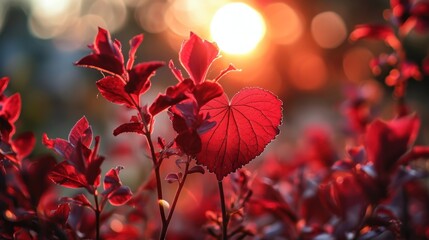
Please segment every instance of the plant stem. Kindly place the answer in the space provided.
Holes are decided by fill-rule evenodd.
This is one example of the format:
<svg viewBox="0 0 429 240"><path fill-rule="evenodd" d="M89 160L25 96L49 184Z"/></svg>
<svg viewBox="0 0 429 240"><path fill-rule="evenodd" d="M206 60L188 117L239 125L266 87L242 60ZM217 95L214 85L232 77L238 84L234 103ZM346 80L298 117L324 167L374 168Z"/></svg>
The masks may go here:
<svg viewBox="0 0 429 240"><path fill-rule="evenodd" d="M97 192L96 192L93 194L95 203L95 210L94 208L95 213L96 229L96 238L94 239L99 240L100 238L100 211L98 199Z"/></svg>
<svg viewBox="0 0 429 240"><path fill-rule="evenodd" d="M162 184L160 174L160 169L162 161L162 159L158 160L155 152L155 148L152 141L151 137L151 133L149 128L148 125L150 124L145 121L145 117L139 104L132 98L131 94L128 94L130 97L143 123L145 135L146 138L150 149L156 180L157 192L157 203L159 208L160 216L161 216L162 230L160 239L164 239L165 237L165 232L163 235L162 233L167 230L166 224L167 222L166 216L164 208L160 203L159 205L159 200L163 200ZM164 237L161 236L164 235Z"/></svg>
<svg viewBox="0 0 429 240"><path fill-rule="evenodd" d="M227 228L229 220L229 216L226 209L224 193L222 181L218 181L218 185L220 197L222 213L222 238L223 240L227 240L228 238L227 232Z"/></svg>
<svg viewBox="0 0 429 240"><path fill-rule="evenodd" d="M171 207L166 220L161 232L160 239L164 239L166 235L169 224L171 220L177 203L183 187L185 183L188 173L190 161L190 159L188 155L188 160L186 163L185 169L184 173L183 178L179 183L179 185L174 197Z"/></svg>
<svg viewBox="0 0 429 240"><path fill-rule="evenodd" d="M152 141L150 132L147 132L146 135L147 141L149 145L154 166L154 170L156 179L157 191L157 195L158 201L163 200L162 183L160 175L160 171L161 161L157 161L157 159L154 146ZM164 208L162 205L158 203L162 224L164 226L166 221L166 217L165 213ZM145 124L145 128L147 129L147 127Z"/></svg>

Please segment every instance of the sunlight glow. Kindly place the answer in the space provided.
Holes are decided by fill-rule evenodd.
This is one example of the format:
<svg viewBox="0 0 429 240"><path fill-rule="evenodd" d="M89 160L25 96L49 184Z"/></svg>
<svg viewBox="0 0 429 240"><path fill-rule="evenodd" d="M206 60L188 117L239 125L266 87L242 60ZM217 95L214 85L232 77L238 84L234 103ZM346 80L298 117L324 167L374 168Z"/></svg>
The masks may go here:
<svg viewBox="0 0 429 240"><path fill-rule="evenodd" d="M240 2L236 2L227 4L220 8L215 14L211 22L210 30L212 38L218 45L221 50L227 53L234 54L245 54L251 52L258 44L261 41L265 34L266 29L264 20L259 12L252 8L248 5Z"/></svg>

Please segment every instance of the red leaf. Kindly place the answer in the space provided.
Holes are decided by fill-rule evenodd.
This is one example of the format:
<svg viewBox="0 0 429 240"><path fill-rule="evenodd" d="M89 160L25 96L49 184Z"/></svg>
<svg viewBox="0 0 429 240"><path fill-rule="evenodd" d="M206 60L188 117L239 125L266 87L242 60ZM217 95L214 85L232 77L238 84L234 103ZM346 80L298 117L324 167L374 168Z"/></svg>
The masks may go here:
<svg viewBox="0 0 429 240"><path fill-rule="evenodd" d="M100 183L101 171L101 166L105 159L105 158L101 156L97 156L93 161L89 163L88 168L85 175L86 175L87 181L89 185L96 187L98 187Z"/></svg>
<svg viewBox="0 0 429 240"><path fill-rule="evenodd" d="M201 139L199 135L196 130L191 129L191 130L186 131L182 132L179 133L175 140L176 143L180 148L183 152L189 155L194 155L200 152L202 147L202 144Z"/></svg>
<svg viewBox="0 0 429 240"><path fill-rule="evenodd" d="M202 147L201 151L197 156L198 163L206 166L210 172L214 172L219 180L249 162L257 156L262 153L265 147L279 132L278 126L280 125L282 117L282 102L273 94L267 91L257 88L247 88L236 94L229 103L226 95L214 99L205 105L201 110L202 113L206 113L211 116L210 120L217 122L216 126L205 133L201 135Z"/></svg>
<svg viewBox="0 0 429 240"><path fill-rule="evenodd" d="M57 223L64 224L66 223L70 213L70 207L68 203L63 203L58 205L57 209L56 209L51 213L49 217L51 218L53 222Z"/></svg>
<svg viewBox="0 0 429 240"><path fill-rule="evenodd" d="M369 203L363 188L360 184L359 180L352 173L346 172L335 172L329 179L320 185L319 195L322 202L330 211L342 218L343 221L352 228L357 226L364 216L367 207Z"/></svg>
<svg viewBox="0 0 429 240"><path fill-rule="evenodd" d="M92 185L97 188L100 182L101 166L105 159L104 157L100 156L98 156L98 153L100 138L98 135L96 138L95 136L95 145L93 150L92 150L88 160L86 161L88 162L85 174L87 181L89 185Z"/></svg>
<svg viewBox="0 0 429 240"><path fill-rule="evenodd" d="M172 60L170 60L169 63L169 67L173 74L179 82L184 80L184 78L180 70L181 69L176 68Z"/></svg>
<svg viewBox="0 0 429 240"><path fill-rule="evenodd" d="M400 163L403 164L408 164L410 161L424 158L425 159L429 159L429 146L416 146L414 147L402 157L401 156Z"/></svg>
<svg viewBox="0 0 429 240"><path fill-rule="evenodd" d="M92 208L92 204L90 202L84 194L79 194L72 198L68 197L64 197L60 199L62 200L60 201L74 204L81 206L86 206Z"/></svg>
<svg viewBox="0 0 429 240"><path fill-rule="evenodd" d="M85 116L78 120L71 130L68 137L69 142L75 146L76 146L78 141L81 140L82 144L87 147L89 148L91 144L93 136L91 127L90 126L88 121Z"/></svg>
<svg viewBox="0 0 429 240"><path fill-rule="evenodd" d="M54 169L50 172L48 176L50 180L57 184L70 188L79 188L83 187L84 189L88 185L84 175L83 175L75 170L77 169L72 165L65 161L63 161L54 167Z"/></svg>
<svg viewBox="0 0 429 240"><path fill-rule="evenodd" d="M187 173L189 174L198 173L204 174L205 172L204 168L202 166L198 165L194 166L190 169L189 169Z"/></svg>
<svg viewBox="0 0 429 240"><path fill-rule="evenodd" d="M120 206L124 204L132 198L132 193L128 186L121 186L117 188L114 191L109 194L108 199L111 205L116 206Z"/></svg>
<svg viewBox="0 0 429 240"><path fill-rule="evenodd" d="M66 159L69 159L71 155L74 150L74 147L67 141L63 139L58 138L56 139L49 139L46 133L44 133L42 138L42 142L47 148L55 150L55 151Z"/></svg>
<svg viewBox="0 0 429 240"><path fill-rule="evenodd" d="M87 56L77 62L76 65L80 66L93 68L113 74L122 75L124 72L124 61L122 56L120 43L117 41L112 41L110 34L108 31L102 28L98 28L98 33L94 41L93 45L88 46L93 50L93 54Z"/></svg>
<svg viewBox="0 0 429 240"><path fill-rule="evenodd" d="M199 107L201 107L211 100L222 95L224 92L222 87L218 84L219 83L206 81L196 86L193 92L194 96L197 101Z"/></svg>
<svg viewBox="0 0 429 240"><path fill-rule="evenodd" d="M52 182L49 180L48 175L54 168L57 165L56 160L53 156L49 155L44 155L34 158L28 158L23 160L21 168L22 178L30 194L33 205L37 206L42 198L52 185Z"/></svg>
<svg viewBox="0 0 429 240"><path fill-rule="evenodd" d="M381 40L383 40L394 49L398 49L401 45L401 44L395 35L392 29L388 26L363 24L364 25L360 25L356 26L352 33L350 35L350 39L354 41L359 40L365 38L371 38Z"/></svg>
<svg viewBox="0 0 429 240"><path fill-rule="evenodd" d="M115 189L121 186L122 184L119 178L119 173L123 168L122 166L118 166L116 167L111 169L105 174L104 183L104 189L107 190L111 189Z"/></svg>
<svg viewBox="0 0 429 240"><path fill-rule="evenodd" d="M104 187L105 191L102 194L106 196L111 204L114 206L117 206L122 205L128 201L132 197L132 193L130 189L126 186L122 186L122 183L119 177L119 171L123 169L123 167L119 166L115 168L113 168L106 173L104 180Z"/></svg>
<svg viewBox="0 0 429 240"><path fill-rule="evenodd" d="M178 133L185 131L187 131L189 128L188 124L185 118L188 117L182 113L179 108L175 107L169 109L170 117L170 118L172 122L173 129ZM190 115L193 116L195 115Z"/></svg>
<svg viewBox="0 0 429 240"><path fill-rule="evenodd" d="M410 12L411 16L403 26L406 25L411 25L416 30L420 33L425 34L429 28L429 2L425 1L419 1L414 4Z"/></svg>
<svg viewBox="0 0 429 240"><path fill-rule="evenodd" d="M0 114L0 137L2 141L6 142L6 143L10 141L10 137L15 133L15 126L8 121L9 120L5 118L7 117Z"/></svg>
<svg viewBox="0 0 429 240"><path fill-rule="evenodd" d="M140 35L135 36L129 41L130 47L129 54L129 58L127 62L127 70L131 70L134 63L135 58L135 54L138 48L142 42L143 40L143 34L138 34Z"/></svg>
<svg viewBox="0 0 429 240"><path fill-rule="evenodd" d="M92 153L92 151L81 143L81 141L78 141L69 158L66 158L67 161L75 167L78 172L86 175L86 173L87 167L90 161L90 157Z"/></svg>
<svg viewBox="0 0 429 240"><path fill-rule="evenodd" d="M145 93L150 87L151 83L149 80L154 75L156 70L160 67L165 65L165 63L163 62L154 61L150 62L147 62L141 63L135 66L133 69L129 70L129 80L125 86L125 91L128 93L132 93L138 95Z"/></svg>
<svg viewBox="0 0 429 240"><path fill-rule="evenodd" d="M28 231L31 231L23 228L18 228L17 226L17 230L13 233L13 239L26 240L34 240L34 239L31 233ZM7 239L9 238L4 238Z"/></svg>
<svg viewBox="0 0 429 240"><path fill-rule="evenodd" d="M143 124L140 122L129 122L131 123L126 123L122 124L116 128L113 132L113 135L116 136L122 133L127 132L134 132L140 134L144 134L143 128Z"/></svg>
<svg viewBox="0 0 429 240"><path fill-rule="evenodd" d="M90 46L93 49L96 54L103 54L112 56L116 58L123 63L123 58L122 54L120 50L120 43L117 41L112 41L110 34L108 31L100 27L99 26L97 35L94 41L94 44Z"/></svg>
<svg viewBox="0 0 429 240"><path fill-rule="evenodd" d="M232 71L241 71L241 70L236 68L231 64L228 66L229 67L221 71L219 75L214 79L214 82L218 82L220 79L221 78L228 73Z"/></svg>
<svg viewBox="0 0 429 240"><path fill-rule="evenodd" d="M420 124L419 118L415 115L412 115L403 117L386 122L380 120L376 120L369 125L365 137L365 145L369 162L373 163L378 174L388 173L401 157L403 155L407 152L414 142L417 136Z"/></svg>
<svg viewBox="0 0 429 240"><path fill-rule="evenodd" d="M114 75L122 75L124 72L122 63L117 59L111 56L105 55L98 55L92 54L83 58L75 63L75 65L83 67L91 68L108 73Z"/></svg>
<svg viewBox="0 0 429 240"><path fill-rule="evenodd" d="M192 81L188 79L178 83L177 85L168 87L166 91L166 94L162 94L158 95L158 96L152 104L149 109L149 112L154 116L165 109L174 105L182 101L187 98L187 97L185 93L193 88L193 86L194 86Z"/></svg>
<svg viewBox="0 0 429 240"><path fill-rule="evenodd" d="M16 93L6 99L1 110L6 116L10 123L12 123L12 124L18 120L20 114L21 108L21 98L19 93Z"/></svg>
<svg viewBox="0 0 429 240"><path fill-rule="evenodd" d="M0 95L3 94L3 93L7 87L9 82L9 78L7 77L3 77L1 78L0 79Z"/></svg>
<svg viewBox="0 0 429 240"><path fill-rule="evenodd" d="M179 177L178 174L174 173L171 173L167 175L165 179L168 183L172 183L178 181L179 181Z"/></svg>
<svg viewBox="0 0 429 240"><path fill-rule="evenodd" d="M33 133L31 132L25 132L13 139L12 144L13 149L17 154L19 159L20 158L21 159L29 155L32 151L36 143L36 140Z"/></svg>
<svg viewBox="0 0 429 240"><path fill-rule="evenodd" d="M197 85L205 81L208 69L214 60L219 57L219 50L216 44L204 40L195 34L191 32L189 40L183 42L179 54L180 61L182 65L186 70L196 85Z"/></svg>
<svg viewBox="0 0 429 240"><path fill-rule="evenodd" d="M112 102L118 104L124 104L129 107L131 108L135 108L134 104L133 103L133 98L136 104L138 99L134 96L130 96L125 90L125 82L124 82L119 78L115 76L108 76L96 82L96 84L99 90L103 97Z"/></svg>

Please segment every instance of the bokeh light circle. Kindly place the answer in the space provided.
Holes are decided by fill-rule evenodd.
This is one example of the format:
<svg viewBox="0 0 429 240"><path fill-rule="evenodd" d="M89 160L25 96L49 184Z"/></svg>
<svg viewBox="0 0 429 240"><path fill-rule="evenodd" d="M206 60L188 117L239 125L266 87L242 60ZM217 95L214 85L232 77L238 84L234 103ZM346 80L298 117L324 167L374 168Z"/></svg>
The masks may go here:
<svg viewBox="0 0 429 240"><path fill-rule="evenodd" d="M330 49L338 47L342 43L343 43L347 36L347 29L344 21L342 17L335 12L327 11L328 12L323 12L319 14L314 17L311 23L311 32L313 37L317 44L321 47Z"/></svg>
<svg viewBox="0 0 429 240"><path fill-rule="evenodd" d="M270 4L264 9L264 13L267 17L267 32L272 41L279 44L291 44L297 41L301 36L303 32L303 25L302 20L298 13L293 8L288 5L284 3L276 2L277 3Z"/></svg>

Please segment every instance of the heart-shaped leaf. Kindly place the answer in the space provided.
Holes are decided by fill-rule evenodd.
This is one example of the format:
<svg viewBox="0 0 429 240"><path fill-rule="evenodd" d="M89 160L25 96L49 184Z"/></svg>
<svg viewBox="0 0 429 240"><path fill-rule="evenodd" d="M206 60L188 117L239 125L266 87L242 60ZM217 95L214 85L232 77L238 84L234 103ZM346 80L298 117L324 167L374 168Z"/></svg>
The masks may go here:
<svg viewBox="0 0 429 240"><path fill-rule="evenodd" d="M278 126L281 124L282 116L282 102L275 95L268 91L258 88L246 88L235 95L229 103L226 95L214 99L206 104L200 111L204 114L208 114L211 116L210 120L216 122L216 126L205 133L201 135L202 147L200 152L197 156L198 163L206 166L210 172L214 172L220 182L224 177L242 166L248 163L257 156L261 154L268 143L272 141L279 132Z"/></svg>

